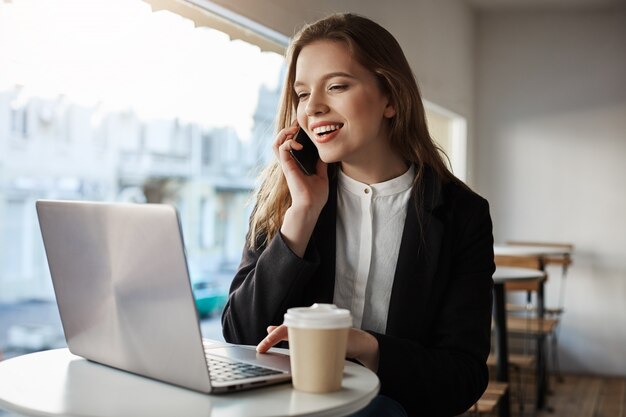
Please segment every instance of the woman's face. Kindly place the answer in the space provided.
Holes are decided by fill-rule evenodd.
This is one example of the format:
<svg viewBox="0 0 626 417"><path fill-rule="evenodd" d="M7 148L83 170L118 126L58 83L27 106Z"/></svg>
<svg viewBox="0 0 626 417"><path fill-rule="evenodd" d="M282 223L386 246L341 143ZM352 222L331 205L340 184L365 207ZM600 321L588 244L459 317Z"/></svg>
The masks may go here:
<svg viewBox="0 0 626 417"><path fill-rule="evenodd" d="M362 166L378 156L389 152L387 118L395 116L395 109L390 104L388 98L382 91L374 74L354 60L344 43L324 40L309 44L302 49L297 60L294 87L295 92L298 97L297 108L297 119L300 126L305 129L316 145L323 161L328 163L341 161L345 163Z"/></svg>

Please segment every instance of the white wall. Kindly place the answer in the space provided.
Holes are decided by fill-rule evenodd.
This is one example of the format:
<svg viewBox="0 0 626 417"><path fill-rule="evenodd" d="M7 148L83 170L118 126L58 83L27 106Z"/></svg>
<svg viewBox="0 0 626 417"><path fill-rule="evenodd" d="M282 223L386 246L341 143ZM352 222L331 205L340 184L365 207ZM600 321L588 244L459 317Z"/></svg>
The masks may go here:
<svg viewBox="0 0 626 417"><path fill-rule="evenodd" d="M490 200L496 240L523 239L573 242L576 246L566 291L566 311L560 332L560 356L562 368L571 371L607 374L626 375L626 12L532 13L482 13L477 20L477 53L476 58L477 124L476 161L478 190ZM552 276L547 291L548 303L557 303L558 270L550 270Z"/></svg>
<svg viewBox="0 0 626 417"><path fill-rule="evenodd" d="M474 21L473 12L465 2L454 0L423 0L419 1L393 0L328 0L306 1L280 0L213 0L218 4L290 37L305 23L314 21L333 12L354 12L370 17L385 27L398 39L416 75L423 97L468 119L468 149L470 161L468 168L468 183L473 183L472 140L474 97Z"/></svg>

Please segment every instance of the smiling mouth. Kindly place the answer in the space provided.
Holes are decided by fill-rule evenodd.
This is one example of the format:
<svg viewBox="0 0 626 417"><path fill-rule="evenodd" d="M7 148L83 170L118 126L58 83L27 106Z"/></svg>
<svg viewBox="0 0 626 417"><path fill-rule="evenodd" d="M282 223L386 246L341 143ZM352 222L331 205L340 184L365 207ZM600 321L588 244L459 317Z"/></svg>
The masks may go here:
<svg viewBox="0 0 626 417"><path fill-rule="evenodd" d="M318 136L323 137L336 131L343 127L343 124L335 124L331 125L327 125L318 127L313 129L313 132Z"/></svg>

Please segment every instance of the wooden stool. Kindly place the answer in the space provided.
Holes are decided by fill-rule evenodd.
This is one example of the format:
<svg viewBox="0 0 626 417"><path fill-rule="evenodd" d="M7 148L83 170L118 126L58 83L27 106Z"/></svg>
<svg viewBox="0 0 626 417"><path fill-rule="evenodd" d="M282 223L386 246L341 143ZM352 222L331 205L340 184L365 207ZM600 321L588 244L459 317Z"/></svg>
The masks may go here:
<svg viewBox="0 0 626 417"><path fill-rule="evenodd" d="M494 413L499 402L502 397L506 392L508 388L508 384L501 382L493 381L489 381L487 388L481 397L467 412L471 414L477 416L488 413Z"/></svg>

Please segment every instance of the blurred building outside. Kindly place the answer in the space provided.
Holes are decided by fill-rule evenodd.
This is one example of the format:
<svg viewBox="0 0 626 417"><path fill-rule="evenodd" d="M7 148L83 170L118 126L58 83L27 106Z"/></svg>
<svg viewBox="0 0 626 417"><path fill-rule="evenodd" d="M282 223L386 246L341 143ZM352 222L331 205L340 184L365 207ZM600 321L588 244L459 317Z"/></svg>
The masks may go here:
<svg viewBox="0 0 626 417"><path fill-rule="evenodd" d="M0 351L4 357L65 345L34 205L37 199L56 199L173 204L180 214L190 275L205 337L222 339L218 318L241 255L251 209L250 198L260 169L273 157L270 146L284 66L282 56L207 26L196 26L191 20L165 10L153 11L151 5L139 0L0 2L0 162Z"/></svg>
<svg viewBox="0 0 626 417"><path fill-rule="evenodd" d="M196 295L212 300L206 316L218 316L242 251L251 208L250 199L259 171L272 157L270 143L273 137L275 113L279 92L261 85L250 141L242 141L234 128L203 128L193 123L181 123L178 119L143 121L132 112L102 112L98 106L86 107L70 102L62 96L52 99L32 98L21 101L19 85L9 91L0 91L0 351L32 351L64 344L50 277L35 210L35 201L39 199L61 199L174 204L180 213L190 272ZM221 331L208 335L221 337Z"/></svg>

